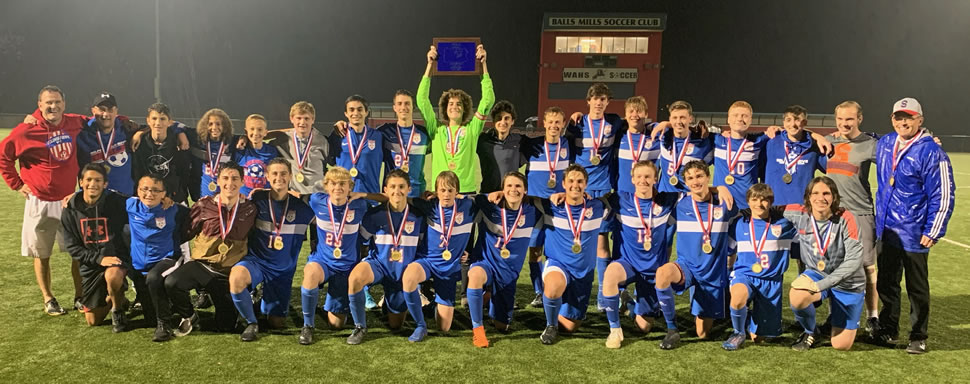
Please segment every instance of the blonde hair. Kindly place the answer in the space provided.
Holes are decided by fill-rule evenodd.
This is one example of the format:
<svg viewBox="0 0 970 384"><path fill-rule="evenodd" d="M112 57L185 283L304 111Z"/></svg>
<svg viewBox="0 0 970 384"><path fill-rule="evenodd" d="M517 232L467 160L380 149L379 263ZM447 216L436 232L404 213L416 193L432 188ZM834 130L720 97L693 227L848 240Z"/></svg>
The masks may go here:
<svg viewBox="0 0 970 384"><path fill-rule="evenodd" d="M435 189L437 190L439 184L443 183L447 186L455 187L453 188L457 191L460 191L460 183L458 178L455 172L451 171L442 171L437 175L435 182Z"/></svg>
<svg viewBox="0 0 970 384"><path fill-rule="evenodd" d="M329 182L337 183L342 182L352 182L352 178L349 171L345 168L339 166L335 166L328 169L322 181L322 184L325 185Z"/></svg>
<svg viewBox="0 0 970 384"><path fill-rule="evenodd" d="M678 110L687 110L689 115L693 115L693 112L691 104L683 100L679 100L672 103L668 106L668 111L671 112Z"/></svg>
<svg viewBox="0 0 970 384"><path fill-rule="evenodd" d="M210 117L215 116L221 120L222 126L222 132L219 141L227 142L231 140L233 133L232 123L228 115L224 110L217 108L212 108L204 113L197 123L197 132L200 143L206 143L209 139L209 135L208 124Z"/></svg>
<svg viewBox="0 0 970 384"><path fill-rule="evenodd" d="M250 114L245 120L246 124L250 121L261 121L265 124L267 121L265 117L263 115L259 114Z"/></svg>
<svg viewBox="0 0 970 384"><path fill-rule="evenodd" d="M290 109L289 116L292 117L299 114L308 114L315 118L315 110L314 105L306 101L298 101L292 105Z"/></svg>
<svg viewBox="0 0 970 384"><path fill-rule="evenodd" d="M834 112L838 114L838 110L846 108L853 107L857 110L857 116L863 116L863 109L859 103L852 100L848 100L841 103L836 106Z"/></svg>
<svg viewBox="0 0 970 384"><path fill-rule="evenodd" d="M753 113L753 109L751 105L748 102L741 100L737 101L736 101L729 106L729 110L735 108L745 108L749 110L749 112Z"/></svg>
<svg viewBox="0 0 970 384"><path fill-rule="evenodd" d="M646 101L644 97L640 96L634 96L627 99L625 103L625 108L633 107L640 111L646 111L648 106Z"/></svg>

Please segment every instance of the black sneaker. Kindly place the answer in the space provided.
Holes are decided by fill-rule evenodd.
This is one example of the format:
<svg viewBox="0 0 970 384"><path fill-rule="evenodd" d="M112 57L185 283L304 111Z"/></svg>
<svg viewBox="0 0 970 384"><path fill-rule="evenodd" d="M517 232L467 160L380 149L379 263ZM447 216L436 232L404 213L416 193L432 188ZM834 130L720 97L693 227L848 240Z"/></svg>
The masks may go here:
<svg viewBox="0 0 970 384"><path fill-rule="evenodd" d="M872 335L880 329L880 326L878 317L869 317L866 322L865 330L868 335Z"/></svg>
<svg viewBox="0 0 970 384"><path fill-rule="evenodd" d="M666 335L659 345L662 350L670 350L674 349L678 347L680 342L680 338L679 331L674 329L668 329Z"/></svg>
<svg viewBox="0 0 970 384"><path fill-rule="evenodd" d="M537 293L535 297L530 303L529 305L534 308L540 308L543 306L543 302L542 293Z"/></svg>
<svg viewBox="0 0 970 384"><path fill-rule="evenodd" d="M174 336L170 328L166 322L159 320L156 327L152 340L154 342L163 342L171 340Z"/></svg>
<svg viewBox="0 0 970 384"><path fill-rule="evenodd" d="M81 297L75 297L73 302L73 306L76 311L83 312L84 308Z"/></svg>
<svg viewBox="0 0 970 384"><path fill-rule="evenodd" d="M361 344L366 333L367 329L363 327L359 326L355 326L355 328L347 339L347 344L353 345L357 345Z"/></svg>
<svg viewBox="0 0 970 384"><path fill-rule="evenodd" d="M254 341L258 340L258 324L252 323L247 325L245 329L242 333L240 337L240 341L247 342Z"/></svg>
<svg viewBox="0 0 970 384"><path fill-rule="evenodd" d="M115 333L119 333L127 331L128 327L128 319L123 309L118 309L116 310L111 310L112 332Z"/></svg>
<svg viewBox="0 0 970 384"><path fill-rule="evenodd" d="M832 326L830 321L828 319L827 321L817 328L817 332L815 334L816 336L825 335L831 335L832 330Z"/></svg>
<svg viewBox="0 0 970 384"><path fill-rule="evenodd" d="M203 291L198 294L195 299L193 303L193 307L197 309L205 309L211 307L213 304L209 295L209 294Z"/></svg>
<svg viewBox="0 0 970 384"><path fill-rule="evenodd" d="M808 350L813 347L817 339L815 334L810 334L804 331L793 345L792 343L792 349L796 351L804 351Z"/></svg>
<svg viewBox="0 0 970 384"><path fill-rule="evenodd" d="M55 298L51 298L50 300L45 303L44 308L45 313L51 316L58 316L63 315L67 312L59 304Z"/></svg>
<svg viewBox="0 0 970 384"><path fill-rule="evenodd" d="M299 338L299 344L304 345L309 345L313 343L313 327L309 326L304 326L301 331Z"/></svg>
<svg viewBox="0 0 970 384"><path fill-rule="evenodd" d="M915 340L911 341L905 351L910 354L923 354L927 352L926 344L926 340Z"/></svg>
<svg viewBox="0 0 970 384"><path fill-rule="evenodd" d="M891 348L895 346L897 340L894 336L884 330L878 327L870 336L870 342L877 345Z"/></svg>
<svg viewBox="0 0 970 384"><path fill-rule="evenodd" d="M185 336L191 333L194 329L198 327L199 321L198 314L194 312L191 316L187 318L182 318L177 328L174 332L175 337L180 337Z"/></svg>
<svg viewBox="0 0 970 384"><path fill-rule="evenodd" d="M542 334L540 336L540 340L542 344L549 345L556 343L558 336L558 331L557 326L551 325L546 327Z"/></svg>

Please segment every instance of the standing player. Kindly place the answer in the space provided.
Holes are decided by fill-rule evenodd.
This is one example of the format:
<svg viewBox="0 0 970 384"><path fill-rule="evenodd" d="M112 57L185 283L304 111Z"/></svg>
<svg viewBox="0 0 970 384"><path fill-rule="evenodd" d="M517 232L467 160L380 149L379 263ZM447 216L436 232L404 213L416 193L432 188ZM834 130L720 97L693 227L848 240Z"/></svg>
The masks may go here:
<svg viewBox="0 0 970 384"><path fill-rule="evenodd" d="M314 217L313 210L299 198L288 193L290 181L290 165L285 159L275 158L265 167L271 190L256 190L249 199L256 206L255 229L249 234L247 255L230 269L229 288L233 303L248 325L241 335L241 341L255 341L258 337L258 328L250 288L263 283L261 313L268 314L270 328L282 328L288 312L293 276L308 226Z"/></svg>
<svg viewBox="0 0 970 384"><path fill-rule="evenodd" d="M372 283L380 283L385 291L384 300L388 313L388 324L391 329L400 329L407 308L404 301L401 280L405 267L415 259L420 239L424 236L425 230L424 218L428 215L418 211L406 200L411 188L409 174L399 169L390 172L385 178L384 192L389 201L368 210L361 225L361 236L366 239L373 239L373 244L367 257L353 268L349 277L348 290L351 311L355 324L355 328L347 340L347 344L356 345L362 342L367 330L365 307L364 287Z"/></svg>
<svg viewBox="0 0 970 384"><path fill-rule="evenodd" d="M108 188L127 196L134 195L134 182L132 178L132 160L133 150L129 144L131 138L138 126L132 122L119 116L118 107L115 97L106 91L99 94L95 99L91 109L93 117L85 123L85 128L78 134L78 162L81 167L89 163L102 163L108 168L107 184Z"/></svg>
<svg viewBox="0 0 970 384"><path fill-rule="evenodd" d="M210 196L218 193L217 172L220 165L232 162L235 150L232 122L227 114L222 109L214 108L205 112L196 125L197 137L196 147L192 149L193 161L193 180L199 179L200 197Z"/></svg>
<svg viewBox="0 0 970 384"><path fill-rule="evenodd" d="M735 218L729 230L729 246L734 252L736 261L731 272L730 293L730 311L734 332L721 346L727 350L738 350L750 333L751 341L758 342L765 338L780 336L781 332L783 278L789 262L789 250L796 232L792 223L783 217L782 212L770 210L774 200L773 190L768 185L759 183L752 186L745 195L750 209L741 210L741 215ZM749 302L752 306L752 316L748 315Z"/></svg>
<svg viewBox="0 0 970 384"><path fill-rule="evenodd" d="M190 164L187 151L179 151L178 146L178 139L175 134L170 110L167 105L160 103L154 103L148 109L147 123L151 133L144 142L136 148L133 155L132 176L134 180L138 180L147 175L153 175L162 179L165 185L164 189L169 197L176 202L184 203L188 195L187 191L191 173Z"/></svg>
<svg viewBox="0 0 970 384"><path fill-rule="evenodd" d="M765 168L764 183L771 187L774 197L774 205L798 204L802 202L804 192L809 182L813 179L816 170L826 172L827 157L822 154L817 143L805 128L807 124L807 110L799 105L792 105L785 108L783 115L783 132L768 141L765 148ZM792 255L797 258L797 251Z"/></svg>
<svg viewBox="0 0 970 384"><path fill-rule="evenodd" d="M354 183L354 192L375 193L380 192L380 178L383 159L384 135L379 131L375 131L366 125L369 104L361 95L352 95L346 99L344 113L348 120L350 129L344 135L340 135L336 129L328 138L335 157L336 165L348 169Z"/></svg>
<svg viewBox="0 0 970 384"><path fill-rule="evenodd" d="M647 102L642 96L635 96L628 99L625 104L625 117L626 127L621 134L617 151L617 164L616 173L613 177L617 179L616 191L631 194L635 193L636 189L631 177L633 173L633 166L640 161L648 160L655 163L660 155L660 148L661 140L652 140L651 135L651 130L659 124L653 123L647 126ZM659 179L659 175L654 174L655 183Z"/></svg>
<svg viewBox="0 0 970 384"><path fill-rule="evenodd" d="M424 166L429 147L429 136L425 127L414 123L413 119L414 97L409 91L402 89L395 92L392 106L397 118L397 122L384 124L377 128L384 135L384 156L385 170L402 169L410 175L412 190L408 197L413 198L421 197L425 189Z"/></svg>
<svg viewBox="0 0 970 384"><path fill-rule="evenodd" d="M714 135L714 186L726 186L740 209L747 209L747 203L744 198L747 190L754 184L764 179L764 161L763 150L769 138L763 134L748 134L747 130L752 120L753 110L750 104L744 101L736 101L729 107L728 116L728 123L730 127L730 135Z"/></svg>
<svg viewBox="0 0 970 384"><path fill-rule="evenodd" d="M495 127L482 133L477 150L482 172L482 181L480 187L480 193L487 193L502 190L501 180L505 174L516 171L525 164L525 158L522 149L523 136L517 133L511 133L516 117L515 106L506 100L500 100L492 108L490 115Z"/></svg>
<svg viewBox="0 0 970 384"><path fill-rule="evenodd" d="M533 233L541 230L541 218L534 205L525 203L527 181L525 176L517 172L511 172L503 178L502 202L493 205L484 195L477 196L475 202L481 210L480 221L482 228L479 232L474 252L476 259L469 270L469 282L467 290L469 309L473 330L473 344L480 348L487 348L489 344L483 324L484 288L488 286L490 291L489 315L493 321L493 325L501 332L508 332L514 309L516 284L525 259L527 248Z"/></svg>
<svg viewBox="0 0 970 384"><path fill-rule="evenodd" d="M293 104L290 109L289 116L293 129L289 130L274 131L267 133L271 145L277 148L279 155L290 162L293 175L290 184L290 188L301 195L309 195L315 192L314 188L323 178L329 164L333 164L333 156L327 138L313 127L315 116L315 108L310 102L300 101Z"/></svg>
<svg viewBox="0 0 970 384"><path fill-rule="evenodd" d="M661 139L661 151L658 165L662 173L658 189L662 192L689 192L682 175L686 164L693 161L701 161L707 164L711 164L713 160L713 138L709 136L702 137L701 133L692 132L691 125L693 121L692 107L687 101L676 101L667 107L670 113L669 124L661 123L654 128L655 132L665 132ZM666 131L668 126L672 129L669 135ZM702 125L701 130L707 130Z"/></svg>
<svg viewBox="0 0 970 384"><path fill-rule="evenodd" d="M804 351L813 347L818 339L814 304L828 298L830 303L831 341L833 348L840 350L849 350L855 339L864 298L863 292L865 281L861 260L863 252L855 215L840 207L840 193L833 180L824 176L814 178L806 189L804 205L788 205L784 216L792 221L798 231L797 240L800 244L801 259L807 269L791 283L789 299L796 321L804 328L804 332L792 346L793 350Z"/></svg>
<svg viewBox="0 0 970 384"><path fill-rule="evenodd" d="M265 117L259 114L250 114L245 121L245 129L247 140L247 144L245 148L236 151L233 156L233 161L244 169L243 185L240 189L240 193L247 197L255 189L261 189L270 187L267 177L267 167L270 161L279 156L278 150L273 146L264 144L264 139L267 133L267 125Z"/></svg>
<svg viewBox="0 0 970 384"><path fill-rule="evenodd" d="M660 316L660 308L655 289L657 268L667 263L674 232L673 209L679 199L679 192L657 192L655 188L658 181L658 169L650 160L640 160L632 165L631 185L635 187L634 193L620 192L609 197L611 208L617 212L612 224L613 232L618 233L613 244L614 253L619 255L618 259L610 263L605 273L603 290L610 330L606 343L606 348L621 348L624 334L620 325L620 304L619 287L636 284L637 302L632 310L639 330L645 333L649 331L655 318Z"/></svg>
<svg viewBox="0 0 970 384"><path fill-rule="evenodd" d="M680 337L676 324L674 293L691 289L691 312L695 317L696 334L702 339L707 338L714 321L725 317L728 249L728 225L738 210L726 202L722 193L713 193L709 187L710 177L708 165L700 160L686 163L683 178L691 193L681 198L676 207L677 235L677 260L663 265L657 270L656 281L657 294L667 327L667 334L659 346L663 350L675 349L679 344Z"/></svg>
<svg viewBox="0 0 970 384"><path fill-rule="evenodd" d="M946 232L948 222L953 210L955 186L949 157L922 127L923 115L920 103L914 98L905 98L896 102L893 108L892 121L894 132L879 139L876 153L877 163L878 194L876 200L876 232L882 244L879 260L880 269L878 289L883 301L882 321L876 339L889 344L897 337L900 307L900 281L905 271L907 292L910 303L911 330L907 352L913 354L926 353L926 345L930 296L927 264L929 250Z"/></svg>

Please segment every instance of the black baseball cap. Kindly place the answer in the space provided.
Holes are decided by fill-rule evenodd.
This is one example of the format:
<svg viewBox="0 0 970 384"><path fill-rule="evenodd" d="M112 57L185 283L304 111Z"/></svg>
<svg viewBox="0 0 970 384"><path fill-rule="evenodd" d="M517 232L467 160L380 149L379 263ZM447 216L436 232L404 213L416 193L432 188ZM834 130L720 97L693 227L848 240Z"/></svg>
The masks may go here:
<svg viewBox="0 0 970 384"><path fill-rule="evenodd" d="M117 104L115 96L106 91L102 91L99 95L96 96L92 105L94 107L101 106L105 106L110 108L113 107L117 107Z"/></svg>

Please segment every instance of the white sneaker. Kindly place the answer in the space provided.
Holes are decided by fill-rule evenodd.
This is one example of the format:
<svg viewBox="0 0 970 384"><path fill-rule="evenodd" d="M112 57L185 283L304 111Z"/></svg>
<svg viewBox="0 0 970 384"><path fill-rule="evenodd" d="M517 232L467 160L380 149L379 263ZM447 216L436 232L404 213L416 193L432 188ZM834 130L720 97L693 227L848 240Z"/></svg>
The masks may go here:
<svg viewBox="0 0 970 384"><path fill-rule="evenodd" d="M623 332L621 328L611 328L610 333L607 339L605 344L607 348L613 349L617 349L621 347L623 339Z"/></svg>

